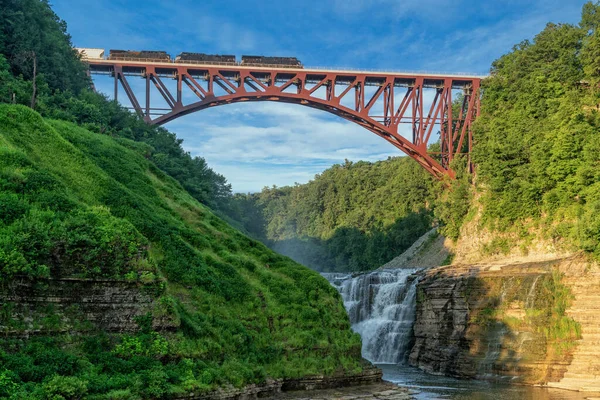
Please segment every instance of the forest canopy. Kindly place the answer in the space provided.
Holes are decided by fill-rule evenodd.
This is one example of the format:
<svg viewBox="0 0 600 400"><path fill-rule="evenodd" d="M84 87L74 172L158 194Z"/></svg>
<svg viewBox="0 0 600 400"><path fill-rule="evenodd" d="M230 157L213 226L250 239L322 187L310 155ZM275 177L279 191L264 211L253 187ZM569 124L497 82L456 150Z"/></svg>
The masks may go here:
<svg viewBox="0 0 600 400"><path fill-rule="evenodd" d="M223 176L213 171L202 157L193 157L182 148L182 140L164 128L146 124L143 120L120 105L91 90L90 81L86 73L86 67L73 47L64 22L54 13L47 0L0 0L0 103L14 103L28 105L46 117L74 122L93 132L130 139L148 144L147 155L157 166L174 178L199 201L216 209L224 206L231 193L231 187Z"/></svg>
<svg viewBox="0 0 600 400"><path fill-rule="evenodd" d="M432 207L434 183L432 177L413 160L407 157L398 157L374 163L364 162L338 164L324 171L307 184L278 188L264 188L260 193L234 196L229 213L234 220L240 221L246 230L276 250L312 268L325 271L361 271L377 268L401 253L430 228L433 220Z"/></svg>
<svg viewBox="0 0 600 400"><path fill-rule="evenodd" d="M551 23L531 41L524 41L493 63L490 76L484 82L481 116L476 123L474 152L479 188L484 195L482 199L484 220L487 226L501 230L520 229L522 235L527 235L528 227L541 223L547 236L584 250L600 258L600 113L600 5L589 2L584 5L580 25Z"/></svg>

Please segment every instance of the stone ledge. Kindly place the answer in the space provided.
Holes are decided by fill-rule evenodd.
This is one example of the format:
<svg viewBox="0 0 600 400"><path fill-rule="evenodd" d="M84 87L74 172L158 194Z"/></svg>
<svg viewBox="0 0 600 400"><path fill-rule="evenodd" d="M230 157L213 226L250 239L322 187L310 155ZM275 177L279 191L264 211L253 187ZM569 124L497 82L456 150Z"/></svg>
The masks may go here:
<svg viewBox="0 0 600 400"><path fill-rule="evenodd" d="M313 399L320 398L318 391L342 388L346 391L366 392L365 397L358 393L353 396L343 398L358 399L367 397L373 399L406 399L410 397L397 397L397 395L405 395L407 391L396 386L382 381L382 371L375 367L366 367L362 373L355 375L341 375L328 377L320 376L315 376L296 379L268 380L263 384L254 384L239 388L227 387L218 389L212 392L201 394L191 394L187 396L175 398L178 400L246 400L262 398L296 398L301 399L307 393L306 399Z"/></svg>
<svg viewBox="0 0 600 400"><path fill-rule="evenodd" d="M137 331L136 318L154 310L156 305L155 296L140 283L122 280L65 278L66 279L47 279L34 281L18 280L0 288L0 306L8 316L8 320L0 321L0 332L5 336L18 337L65 332L76 334L98 329L116 333ZM35 322L43 320L46 315L56 315L60 320L56 326L44 326ZM160 319L155 319L156 329L170 329L172 322Z"/></svg>

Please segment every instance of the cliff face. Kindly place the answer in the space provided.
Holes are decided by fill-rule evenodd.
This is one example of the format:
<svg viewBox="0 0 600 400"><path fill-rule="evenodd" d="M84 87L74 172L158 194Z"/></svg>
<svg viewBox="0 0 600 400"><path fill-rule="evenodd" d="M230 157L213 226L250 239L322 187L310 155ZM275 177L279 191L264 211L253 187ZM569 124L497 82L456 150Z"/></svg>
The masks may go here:
<svg viewBox="0 0 600 400"><path fill-rule="evenodd" d="M565 277L564 282L570 289L574 297L572 304L567 310L567 314L581 325L581 337L573 353L572 360L568 366L563 378L558 382L550 382L548 386L572 390L600 392L600 271L593 267L587 270L573 269Z"/></svg>
<svg viewBox="0 0 600 400"><path fill-rule="evenodd" d="M427 272L418 285L416 322L414 327L415 343L410 355L410 363L428 372L466 378L482 378L509 377L521 383L544 383L559 380L563 378L573 358L580 332L580 324L564 312L573 295L557 271L560 267L560 261L505 266L441 267Z"/></svg>
<svg viewBox="0 0 600 400"><path fill-rule="evenodd" d="M164 316L155 300L158 287L141 285L123 280L67 279L42 280L35 282L24 280L17 280L0 290L0 333L4 336L15 336L20 337L61 332L80 333L100 330L107 332L135 332L140 329L136 319L149 313L153 315L153 324L155 329L162 330L174 327L175 321Z"/></svg>

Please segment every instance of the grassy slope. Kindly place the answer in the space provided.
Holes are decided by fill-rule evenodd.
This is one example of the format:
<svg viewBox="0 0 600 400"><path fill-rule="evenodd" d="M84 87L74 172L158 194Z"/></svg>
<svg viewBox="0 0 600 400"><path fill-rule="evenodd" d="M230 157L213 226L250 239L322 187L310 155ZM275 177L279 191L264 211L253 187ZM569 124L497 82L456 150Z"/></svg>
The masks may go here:
<svg viewBox="0 0 600 400"><path fill-rule="evenodd" d="M43 171L56 180L47 191L60 191L74 206L60 212L54 202L38 202L42 195L22 196L27 207L55 212L55 218L66 218L77 210L102 210L108 219L127 220L149 245L140 251L145 262L130 262L117 276L137 277L143 271L167 280L159 302L180 326L174 333L141 332L137 335L96 340L93 347L76 344L65 349L59 338L45 346L60 355L75 354L83 360L68 371L50 367L29 375L22 364L36 364L41 353L26 350L32 343L16 343L20 352L0 351L0 382L6 381L10 390L31 393L51 392L55 386L83 385L87 395L126 392L134 396L157 397L193 390L203 390L230 382L237 385L262 380L266 377L290 377L359 369L360 339L352 333L338 293L316 273L277 254L233 229L196 201L175 182L143 157L148 150L141 144L91 133L73 124L60 121L47 121L25 107L0 105L0 152L4 160L0 165L0 177L6 182L28 178L27 170ZM31 217L30 212L0 227L5 232ZM131 341L139 341L142 351L126 349ZM64 383L55 375L74 376L77 381ZM46 262L50 275L60 276L52 262ZM88 276L81 268L71 275ZM116 364L124 366L116 372L111 366ZM12 187L5 183L4 194ZM147 386L145 380L159 383ZM112 379L117 375L128 379Z"/></svg>

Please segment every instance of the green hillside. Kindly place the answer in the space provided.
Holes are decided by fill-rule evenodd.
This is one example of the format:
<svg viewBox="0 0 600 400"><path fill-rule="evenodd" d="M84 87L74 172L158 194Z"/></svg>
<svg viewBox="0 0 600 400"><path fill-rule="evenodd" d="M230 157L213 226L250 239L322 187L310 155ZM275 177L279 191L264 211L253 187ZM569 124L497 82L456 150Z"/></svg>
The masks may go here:
<svg viewBox="0 0 600 400"><path fill-rule="evenodd" d="M176 330L155 332L151 327L152 314L140 322L139 333L128 335L88 331L80 336L62 335L21 339L0 339L0 396L15 398L77 398L84 393L91 398L160 398L190 392L200 392L229 383L237 386L271 377L287 377L360 370L360 338L350 331L348 319L337 291L315 273L234 230L182 189L181 185L147 159L151 149L146 144L94 134L70 122L46 119L24 106L0 105L0 286L7 287L11 280L75 277L127 279L151 290L161 307L156 311L173 319ZM0 306L0 325L10 325L8 304Z"/></svg>

